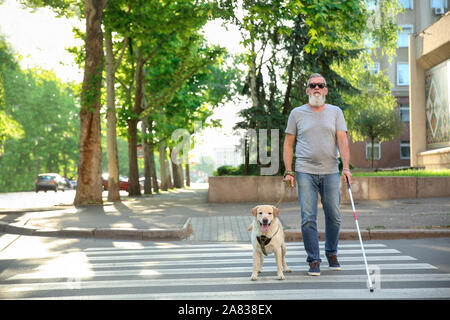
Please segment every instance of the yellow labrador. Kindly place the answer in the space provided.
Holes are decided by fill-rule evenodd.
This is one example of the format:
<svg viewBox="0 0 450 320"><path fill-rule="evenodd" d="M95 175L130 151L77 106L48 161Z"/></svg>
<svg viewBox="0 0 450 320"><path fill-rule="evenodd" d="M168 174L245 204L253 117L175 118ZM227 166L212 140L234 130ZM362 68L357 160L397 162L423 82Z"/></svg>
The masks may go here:
<svg viewBox="0 0 450 320"><path fill-rule="evenodd" d="M254 217L253 223L248 227L248 231L252 230L251 238L253 249L254 266L251 280L257 280L258 274L262 269L264 256L269 254L274 253L277 266L277 274L279 280L284 280L285 277L282 271L282 266L285 272L292 272L287 266L285 261L286 249L284 238L284 234L282 225L280 221L277 217L279 213L279 209L270 205L258 205L251 210Z"/></svg>

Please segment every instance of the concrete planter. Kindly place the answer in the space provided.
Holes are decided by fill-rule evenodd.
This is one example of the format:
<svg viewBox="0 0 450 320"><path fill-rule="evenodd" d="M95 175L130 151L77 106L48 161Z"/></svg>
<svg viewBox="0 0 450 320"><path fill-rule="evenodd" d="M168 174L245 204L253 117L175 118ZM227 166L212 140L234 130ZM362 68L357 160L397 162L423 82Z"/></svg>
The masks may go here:
<svg viewBox="0 0 450 320"><path fill-rule="evenodd" d="M445 197L450 197L450 177L353 177L352 184L352 192L355 200L382 200L412 198ZM278 201L284 192L286 187L280 176L223 176L221 177L209 177L209 184L208 201L213 203L250 202L274 202ZM297 187L288 190L283 201L297 201ZM341 182L341 197L343 203L348 203L349 199L346 184Z"/></svg>

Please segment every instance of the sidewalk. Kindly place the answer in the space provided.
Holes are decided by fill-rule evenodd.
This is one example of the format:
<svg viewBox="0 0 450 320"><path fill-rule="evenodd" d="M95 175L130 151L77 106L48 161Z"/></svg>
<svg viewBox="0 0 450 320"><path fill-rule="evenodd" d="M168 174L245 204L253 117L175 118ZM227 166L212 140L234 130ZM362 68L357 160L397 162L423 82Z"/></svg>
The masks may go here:
<svg viewBox="0 0 450 320"><path fill-rule="evenodd" d="M0 232L34 236L44 236L142 240L177 240L186 239L190 241L250 241L249 234L246 230L252 219L250 209L260 203L207 203L207 185L196 185L189 189L176 190L155 195L136 197L122 197L122 202L114 203L106 203L102 206L76 208L69 204L47 208L34 208L22 210L0 210ZM428 198L424 199L407 199L383 201L357 201L355 205L363 239L387 239L441 237L450 237L450 198ZM280 205L280 218L285 229L287 241L301 241L299 206L297 202L285 202ZM352 212L350 205L341 205L341 239L358 239ZM324 220L322 210L319 205L318 220L319 236L323 240Z"/></svg>

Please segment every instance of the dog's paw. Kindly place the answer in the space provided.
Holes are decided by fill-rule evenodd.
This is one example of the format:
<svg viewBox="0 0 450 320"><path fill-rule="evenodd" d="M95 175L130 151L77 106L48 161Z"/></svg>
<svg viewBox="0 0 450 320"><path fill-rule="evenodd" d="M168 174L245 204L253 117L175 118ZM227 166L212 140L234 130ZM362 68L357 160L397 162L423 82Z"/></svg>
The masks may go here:
<svg viewBox="0 0 450 320"><path fill-rule="evenodd" d="M293 272L292 271L292 270L287 268L283 270L286 272L289 273Z"/></svg>
<svg viewBox="0 0 450 320"><path fill-rule="evenodd" d="M258 274L256 273L257 274L253 273L251 277L252 282L253 281L256 281L258 277Z"/></svg>
<svg viewBox="0 0 450 320"><path fill-rule="evenodd" d="M278 280L285 280L286 279L284 275L282 274L280 275L278 275Z"/></svg>

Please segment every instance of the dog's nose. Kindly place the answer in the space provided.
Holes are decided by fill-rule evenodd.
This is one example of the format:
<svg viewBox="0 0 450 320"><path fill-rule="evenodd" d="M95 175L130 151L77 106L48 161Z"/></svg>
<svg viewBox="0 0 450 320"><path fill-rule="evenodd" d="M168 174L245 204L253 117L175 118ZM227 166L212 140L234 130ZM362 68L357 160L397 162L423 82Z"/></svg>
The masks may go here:
<svg viewBox="0 0 450 320"><path fill-rule="evenodd" d="M267 224L268 223L268 219L266 218L265 218L262 220L264 224Z"/></svg>

